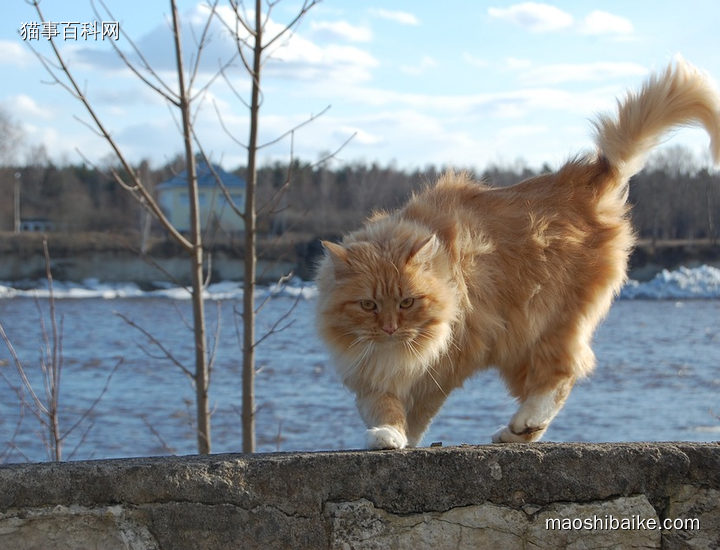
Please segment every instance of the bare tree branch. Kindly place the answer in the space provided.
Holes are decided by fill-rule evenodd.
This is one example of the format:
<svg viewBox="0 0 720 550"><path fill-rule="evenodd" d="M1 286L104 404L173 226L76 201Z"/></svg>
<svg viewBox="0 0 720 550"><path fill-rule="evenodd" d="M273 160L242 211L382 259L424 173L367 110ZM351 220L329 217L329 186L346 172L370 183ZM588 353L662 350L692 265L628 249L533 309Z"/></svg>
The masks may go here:
<svg viewBox="0 0 720 550"><path fill-rule="evenodd" d="M213 101L213 104L220 123L223 130L229 138L239 146L247 150L248 146L242 142L232 134L225 124L217 106L216 102Z"/></svg>
<svg viewBox="0 0 720 550"><path fill-rule="evenodd" d="M151 210L158 220L180 245L187 250L192 252L193 246L170 222L164 214L152 196L139 179L137 175L125 158L114 139L104 126L93 108L80 88L66 64L56 45L54 39L48 39L49 43L57 60L71 87L75 92L75 96L83 105L104 138L110 146L124 169L132 179L139 192L147 202ZM35 8L40 19L44 24L46 21L39 6L39 0L32 0L32 4ZM55 78L54 72L50 74ZM62 83L58 78L57 83Z"/></svg>
<svg viewBox="0 0 720 550"><path fill-rule="evenodd" d="M222 70L221 75L231 91L235 96L243 105L243 106L249 110L250 106L247 102L242 96L236 89L229 79L224 69Z"/></svg>
<svg viewBox="0 0 720 550"><path fill-rule="evenodd" d="M133 50L140 60L145 69L160 85L156 85L142 74L120 49L114 41L110 41L114 50L126 66L129 69L145 84L167 100L179 107L179 100L177 95L165 82L152 67L143 54L128 34L121 30L122 37L131 45ZM117 20L110 11L103 0L98 0L105 10L111 20ZM96 8L94 0L90 0L93 10L98 18L103 19Z"/></svg>
<svg viewBox="0 0 720 550"><path fill-rule="evenodd" d="M83 413L79 418L70 428L66 429L62 437L64 439L77 428L79 424L87 418L95 409L107 392L112 378L116 372L123 363L125 359L120 358L107 376L105 383L101 391L88 408Z"/></svg>
<svg viewBox="0 0 720 550"><path fill-rule="evenodd" d="M357 135L357 132L352 133L337 149L330 153L324 156L310 166L315 167L321 165L335 158Z"/></svg>
<svg viewBox="0 0 720 550"><path fill-rule="evenodd" d="M169 446L164 439L157 430L148 420L146 415L142 414L140 418L151 433L158 441L160 443L161 447L166 453L172 455L176 453L175 449Z"/></svg>
<svg viewBox="0 0 720 550"><path fill-rule="evenodd" d="M219 0L214 0L212 3L208 1L206 5L210 10L201 34L200 41L196 40L195 60L191 65L193 66L190 77L188 81L188 90L192 90L196 78L198 73L203 51L208 41L208 33L211 23L215 16Z"/></svg>
<svg viewBox="0 0 720 550"><path fill-rule="evenodd" d="M221 302L217 300L216 305L217 312L216 323L213 342L209 354L208 369L212 374L217 356L217 351L219 347L221 334Z"/></svg>
<svg viewBox="0 0 720 550"><path fill-rule="evenodd" d="M195 382L195 376L193 372L185 366L182 362L177 359L173 353L169 350L156 338L147 330L133 321L123 314L119 312L114 312L114 314L122 319L127 324L140 332L155 346L161 351L164 357L170 361L194 382Z"/></svg>
<svg viewBox="0 0 720 550"><path fill-rule="evenodd" d="M29 379L25 368L3 327L0 322L0 336L11 354L22 385L16 389L3 374L3 378L16 392L23 405L25 401L22 390L27 391L32 399L30 410L42 426L41 437L51 460L61 461L64 442L93 412L109 387L110 380L122 361L121 359L110 373L100 394L70 427L62 432L60 428L60 400L61 378L64 360L62 336L63 332L62 317L58 325L49 252L46 238L43 242L48 290L50 332L48 332L44 314L37 299L35 303L38 310L42 340L40 366L45 396L44 400L40 398ZM76 451L83 442L92 426L89 426L81 437L72 454Z"/></svg>
<svg viewBox="0 0 720 550"><path fill-rule="evenodd" d="M236 0L230 0L230 4L235 14L237 23L241 24L246 31L250 36L255 37L256 35L255 30L251 26L247 24L248 18L248 14L243 2L238 3ZM242 16L239 12L238 6L242 4L243 12ZM238 35L240 33L234 33Z"/></svg>
<svg viewBox="0 0 720 550"><path fill-rule="evenodd" d="M281 141L301 128L309 124L318 118L326 113L331 107L331 105L329 105L316 114L311 114L308 118L282 134L276 138L272 140L257 146L258 150L262 149L269 146L273 145Z"/></svg>
<svg viewBox="0 0 720 550"><path fill-rule="evenodd" d="M270 40L263 45L263 50L267 50L269 48L277 41L299 23L306 13L314 6L319 3L319 0L306 0L301 8L293 19L277 34ZM268 9L268 17L269 15L270 9ZM269 5L274 6L274 3Z"/></svg>
<svg viewBox="0 0 720 550"><path fill-rule="evenodd" d="M31 396L34 406L41 415L46 415L49 413L48 409L36 393L31 383L27 377L26 371L22 362L19 357L19 356L7 334L1 321L0 324L0 335L10 354L17 371L21 379L24 388Z"/></svg>
<svg viewBox="0 0 720 550"><path fill-rule="evenodd" d="M202 157L209 169L228 204L235 214L245 221L245 214L235 202L232 197L230 192L215 169L212 163L206 154L202 146L196 136L195 137L196 145L200 152Z"/></svg>

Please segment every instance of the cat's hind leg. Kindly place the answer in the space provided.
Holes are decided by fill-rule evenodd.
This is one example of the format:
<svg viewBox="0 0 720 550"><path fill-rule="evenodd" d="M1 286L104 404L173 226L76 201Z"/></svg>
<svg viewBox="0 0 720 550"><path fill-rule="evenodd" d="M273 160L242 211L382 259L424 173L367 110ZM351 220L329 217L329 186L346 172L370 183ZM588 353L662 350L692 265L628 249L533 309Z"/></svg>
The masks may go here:
<svg viewBox="0 0 720 550"><path fill-rule="evenodd" d="M573 379L569 378L558 382L556 387L536 393L531 394L521 401L519 409L513 416L509 424L496 432L491 439L494 443L508 442L530 442L539 440L562 407L573 385Z"/></svg>
<svg viewBox="0 0 720 550"><path fill-rule="evenodd" d="M566 339L564 346L557 338L537 345L529 357L514 368L501 372L512 395L519 399L520 407L510 420L509 424L495 433L492 438L493 442L530 442L539 440L564 404L577 378L589 372L594 364L594 355L588 345L578 339Z"/></svg>

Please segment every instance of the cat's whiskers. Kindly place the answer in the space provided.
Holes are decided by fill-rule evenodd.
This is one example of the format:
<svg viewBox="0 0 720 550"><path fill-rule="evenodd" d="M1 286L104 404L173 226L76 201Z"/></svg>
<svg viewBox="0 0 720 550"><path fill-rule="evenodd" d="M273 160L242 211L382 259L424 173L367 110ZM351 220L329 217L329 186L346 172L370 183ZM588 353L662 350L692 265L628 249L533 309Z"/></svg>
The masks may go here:
<svg viewBox="0 0 720 550"><path fill-rule="evenodd" d="M437 336L434 332L429 329L425 327L420 327L422 328L417 329L417 336L414 340L423 341L427 343L432 343L436 340ZM458 352L462 351L452 334L444 341L442 351L438 354L441 355L447 352L447 348L451 346L455 348Z"/></svg>
<svg viewBox="0 0 720 550"><path fill-rule="evenodd" d="M354 362L353 368L357 368L361 369L369 364L368 360L371 356L373 354L375 345L372 341L373 340L365 339L363 341L365 345L362 349L361 353L357 357Z"/></svg>
<svg viewBox="0 0 720 550"><path fill-rule="evenodd" d="M448 395L433 375L433 372L437 373L433 368L432 366L427 366L427 373L443 395L444 395L447 399Z"/></svg>
<svg viewBox="0 0 720 550"><path fill-rule="evenodd" d="M455 338L452 334L450 338L449 337L447 343L449 347L453 347L456 351L460 352L462 351Z"/></svg>
<svg viewBox="0 0 720 550"><path fill-rule="evenodd" d="M403 342L406 348L419 362L423 362L422 356L420 352L417 348L416 342L410 340L406 340ZM430 363L425 362L423 366L429 376L441 392L441 393L447 397L447 394L435 377L433 373L438 374Z"/></svg>
<svg viewBox="0 0 720 550"><path fill-rule="evenodd" d="M356 337L348 347L348 350L351 349L359 344L368 342L367 338L361 335L360 336L356 336Z"/></svg>

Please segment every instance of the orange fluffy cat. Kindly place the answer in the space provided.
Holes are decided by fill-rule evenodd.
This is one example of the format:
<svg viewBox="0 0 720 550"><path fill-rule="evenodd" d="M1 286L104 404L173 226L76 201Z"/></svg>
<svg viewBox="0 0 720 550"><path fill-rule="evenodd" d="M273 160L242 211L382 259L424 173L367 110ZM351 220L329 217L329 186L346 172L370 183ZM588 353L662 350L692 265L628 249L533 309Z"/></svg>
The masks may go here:
<svg viewBox="0 0 720 550"><path fill-rule="evenodd" d="M713 160L720 160L720 98L708 79L686 62L679 60L662 73L651 77L640 90L620 101L616 117L601 116L595 124L597 153L568 162L556 173L539 176L506 188L493 188L461 174L448 173L397 212L376 214L362 228L346 236L341 244L324 242L327 253L317 272L319 330L332 353L342 380L356 395L358 409L368 428L368 448L400 448L417 445L430 422L450 392L479 369L495 366L520 407L508 423L493 436L494 442L527 442L539 439L562 406L575 382L593 369L595 358L590 346L594 330L626 278L627 259L634 242L626 203L628 179L642 168L646 155L668 129L679 125L702 124L711 137Z"/></svg>

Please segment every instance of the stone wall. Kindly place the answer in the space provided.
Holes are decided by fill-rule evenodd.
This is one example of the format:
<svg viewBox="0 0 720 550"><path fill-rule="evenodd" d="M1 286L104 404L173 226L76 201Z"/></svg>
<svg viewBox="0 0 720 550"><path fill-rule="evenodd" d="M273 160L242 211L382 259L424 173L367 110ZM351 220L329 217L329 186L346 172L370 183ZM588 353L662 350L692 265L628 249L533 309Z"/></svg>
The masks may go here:
<svg viewBox="0 0 720 550"><path fill-rule="evenodd" d="M545 444L441 447L401 451L363 451L147 458L2 466L0 470L0 549L122 549L309 548L488 549L589 548L720 548L720 444L669 443L651 444ZM665 529L650 528L667 520L686 523Z"/></svg>

